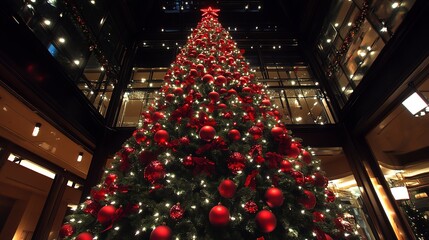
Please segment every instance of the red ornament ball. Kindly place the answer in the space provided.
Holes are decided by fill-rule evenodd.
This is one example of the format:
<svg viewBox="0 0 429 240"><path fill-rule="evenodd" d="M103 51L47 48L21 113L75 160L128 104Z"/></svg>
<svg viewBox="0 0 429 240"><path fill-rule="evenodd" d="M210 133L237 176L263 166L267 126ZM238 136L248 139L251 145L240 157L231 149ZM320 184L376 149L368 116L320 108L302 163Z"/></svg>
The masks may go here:
<svg viewBox="0 0 429 240"><path fill-rule="evenodd" d="M150 236L150 240L170 240L171 238L171 230L169 227L165 226L162 225L157 227L151 232Z"/></svg>
<svg viewBox="0 0 429 240"><path fill-rule="evenodd" d="M234 141L237 141L241 139L241 135L239 131L236 129L231 129L228 133L228 138Z"/></svg>
<svg viewBox="0 0 429 240"><path fill-rule="evenodd" d="M304 150L302 150L302 159L306 164L310 164L311 162L312 157L310 153L308 151Z"/></svg>
<svg viewBox="0 0 429 240"><path fill-rule="evenodd" d="M145 141L147 137L145 136L147 135L145 135L143 130L136 130L133 132L133 136L138 144L140 144L140 143Z"/></svg>
<svg viewBox="0 0 429 240"><path fill-rule="evenodd" d="M184 166L189 167L193 166L194 164L194 160L193 162L192 156L186 156L183 160L183 162L182 162Z"/></svg>
<svg viewBox="0 0 429 240"><path fill-rule="evenodd" d="M291 172L292 170L292 165L290 161L286 160L282 160L282 162L280 164L280 170L283 172Z"/></svg>
<svg viewBox="0 0 429 240"><path fill-rule="evenodd" d="M161 144L166 143L169 139L169 135L167 131L165 130L159 130L155 133L154 138L155 142L159 144Z"/></svg>
<svg viewBox="0 0 429 240"><path fill-rule="evenodd" d="M221 205L217 205L212 208L209 213L209 219L210 223L214 226L224 226L228 224L230 216L229 214L229 210L225 207Z"/></svg>
<svg viewBox="0 0 429 240"><path fill-rule="evenodd" d="M165 96L165 98L168 102L172 102L173 101L175 96L173 95L175 94L170 94L172 93L168 94Z"/></svg>
<svg viewBox="0 0 429 240"><path fill-rule="evenodd" d="M102 225L106 225L110 224L114 217L116 212L116 208L115 207L111 205L107 205L107 206L102 207L99 211L97 215L97 219Z"/></svg>
<svg viewBox="0 0 429 240"><path fill-rule="evenodd" d="M164 118L164 114L161 112L154 112L152 116L153 121L157 121Z"/></svg>
<svg viewBox="0 0 429 240"><path fill-rule="evenodd" d="M292 171L291 174L292 176L295 180L298 185L303 185L305 182L304 176L302 172L298 171Z"/></svg>
<svg viewBox="0 0 429 240"><path fill-rule="evenodd" d="M288 157L293 158L297 158L299 156L300 152L299 145L297 143L293 143L289 146L291 147L287 150L287 153Z"/></svg>
<svg viewBox="0 0 429 240"><path fill-rule="evenodd" d="M222 181L218 187L218 190L221 196L225 198L232 198L234 195L236 191L236 187L235 183L231 180L230 179L226 179Z"/></svg>
<svg viewBox="0 0 429 240"><path fill-rule="evenodd" d="M213 102L217 102L219 100L220 96L218 92L213 91L209 93L208 96Z"/></svg>
<svg viewBox="0 0 429 240"><path fill-rule="evenodd" d="M87 232L82 232L84 233L80 233L75 239L76 240L93 240L93 235Z"/></svg>
<svg viewBox="0 0 429 240"><path fill-rule="evenodd" d="M200 129L199 134L200 138L206 141L210 141L213 140L216 134L216 130L211 126L207 126L209 125L205 126L204 126Z"/></svg>
<svg viewBox="0 0 429 240"><path fill-rule="evenodd" d="M116 181L117 177L117 175L113 173L111 173L107 175L104 182L105 182L106 185L109 186L114 182Z"/></svg>
<svg viewBox="0 0 429 240"><path fill-rule="evenodd" d="M90 214L94 216L96 216L100 208L100 204L97 202L89 199L85 201L85 203L86 207L83 210L83 212Z"/></svg>
<svg viewBox="0 0 429 240"><path fill-rule="evenodd" d="M313 186L314 186L315 181L314 180L313 176L305 176L304 180L306 185Z"/></svg>
<svg viewBox="0 0 429 240"><path fill-rule="evenodd" d="M319 222L324 221L325 217L323 213L316 211L314 212L313 213L313 222Z"/></svg>
<svg viewBox="0 0 429 240"><path fill-rule="evenodd" d="M281 190L275 187L272 187L268 189L267 190L265 193L265 199L268 206L272 208L277 207L279 207L283 205L284 198L283 193Z"/></svg>
<svg viewBox="0 0 429 240"><path fill-rule="evenodd" d="M213 82L214 78L213 76L209 74L205 74L202 78L203 81L206 82Z"/></svg>
<svg viewBox="0 0 429 240"><path fill-rule="evenodd" d="M273 231L276 227L277 221L275 215L271 212L267 210L262 210L256 215L255 219L256 223L262 232L267 233L269 233Z"/></svg>
<svg viewBox="0 0 429 240"><path fill-rule="evenodd" d="M330 190L325 190L326 197L326 201L329 202L334 202L336 198L335 194Z"/></svg>
<svg viewBox="0 0 429 240"><path fill-rule="evenodd" d="M219 86L227 82L227 80L223 75L219 75L219 77L218 75L215 81L215 84Z"/></svg>
<svg viewBox="0 0 429 240"><path fill-rule="evenodd" d="M277 138L281 136L286 133L285 129L281 127L273 127L271 130L271 135L275 138Z"/></svg>
<svg viewBox="0 0 429 240"><path fill-rule="evenodd" d="M312 175L314 176L315 184L316 186L321 187L326 187L324 186L325 184L325 180L323 174L320 173L320 172L316 172Z"/></svg>
<svg viewBox="0 0 429 240"><path fill-rule="evenodd" d="M258 207L256 203L252 201L248 201L247 203L246 201L244 208L247 213L249 213L253 214L257 212L258 211Z"/></svg>
<svg viewBox="0 0 429 240"><path fill-rule="evenodd" d="M227 107L227 105L223 103L221 103L216 106L220 109L226 109Z"/></svg>
<svg viewBox="0 0 429 240"><path fill-rule="evenodd" d="M177 95L182 95L184 92L185 91L181 88L175 88L173 91L174 94Z"/></svg>
<svg viewBox="0 0 429 240"><path fill-rule="evenodd" d="M183 218L184 213L185 211L181 205L179 204L181 203L176 203L178 204L173 205L171 209L170 210L170 217L175 220L179 220L179 219Z"/></svg>
<svg viewBox="0 0 429 240"><path fill-rule="evenodd" d="M304 190L304 192L305 196L301 197L299 200L299 201L305 208L309 210L314 208L316 204L316 198L314 194L310 191L308 190Z"/></svg>
<svg viewBox="0 0 429 240"><path fill-rule="evenodd" d="M256 140L260 138L261 138L262 134L262 129L256 126L254 126L249 129L249 133L252 135L254 140Z"/></svg>
<svg viewBox="0 0 429 240"><path fill-rule="evenodd" d="M163 164L159 161L156 160L151 162L150 163L144 170L144 178L153 184L153 183L164 178L166 173L165 172L165 168Z"/></svg>
<svg viewBox="0 0 429 240"><path fill-rule="evenodd" d="M262 103L262 105L266 106L270 106L271 104L270 100L268 99L263 99L261 103Z"/></svg>
<svg viewBox="0 0 429 240"><path fill-rule="evenodd" d="M60 229L59 234L60 238L64 238L70 236L74 233L74 229L72 225L70 224L64 224Z"/></svg>

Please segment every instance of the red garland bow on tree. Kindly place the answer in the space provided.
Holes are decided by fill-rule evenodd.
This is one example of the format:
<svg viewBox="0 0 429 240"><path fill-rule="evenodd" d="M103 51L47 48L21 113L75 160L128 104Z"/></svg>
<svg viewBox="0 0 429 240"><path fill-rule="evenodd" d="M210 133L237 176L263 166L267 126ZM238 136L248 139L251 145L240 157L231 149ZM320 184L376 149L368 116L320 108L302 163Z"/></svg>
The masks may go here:
<svg viewBox="0 0 429 240"><path fill-rule="evenodd" d="M244 186L247 187L252 188L250 189L255 190L256 188L256 177L259 173L259 171L257 170L253 170L246 178Z"/></svg>

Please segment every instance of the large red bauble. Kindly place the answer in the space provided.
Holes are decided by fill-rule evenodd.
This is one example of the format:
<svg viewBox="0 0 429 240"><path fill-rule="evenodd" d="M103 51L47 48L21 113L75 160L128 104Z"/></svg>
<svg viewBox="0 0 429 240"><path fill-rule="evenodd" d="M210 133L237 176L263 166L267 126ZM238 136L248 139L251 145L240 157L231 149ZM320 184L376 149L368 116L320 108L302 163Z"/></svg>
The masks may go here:
<svg viewBox="0 0 429 240"><path fill-rule="evenodd" d="M141 130L136 130L133 132L133 136L138 144L139 144L144 141L145 141L147 137L146 136L144 132L144 130L140 129Z"/></svg>
<svg viewBox="0 0 429 240"><path fill-rule="evenodd" d="M64 224L60 229L59 234L60 238L64 238L70 236L74 233L74 229L72 225L70 224Z"/></svg>
<svg viewBox="0 0 429 240"><path fill-rule="evenodd" d="M154 112L152 116L152 119L155 121L157 121L164 118L164 114L161 112Z"/></svg>
<svg viewBox="0 0 429 240"><path fill-rule="evenodd" d="M211 126L204 126L200 129L199 134L200 138L206 141L210 141L214 139L216 133L215 129Z"/></svg>
<svg viewBox="0 0 429 240"><path fill-rule="evenodd" d="M268 206L272 208L277 207L279 207L283 205L284 198L283 193L280 189L273 187L272 187L268 189L267 190L265 193L265 199Z"/></svg>
<svg viewBox="0 0 429 240"><path fill-rule="evenodd" d="M117 175L113 173L111 173L107 175L104 182L105 182L106 185L109 186L117 179Z"/></svg>
<svg viewBox="0 0 429 240"><path fill-rule="evenodd" d="M228 133L228 138L234 141L237 141L241 139L241 135L239 131L236 129L231 129Z"/></svg>
<svg viewBox="0 0 429 240"><path fill-rule="evenodd" d="M165 226L158 226L151 232L150 236L150 240L170 240L171 238L171 230L169 227Z"/></svg>
<svg viewBox="0 0 429 240"><path fill-rule="evenodd" d="M262 134L262 132L261 128L257 127L258 126L254 126L249 129L249 133L252 135L254 140L256 140L260 138L261 138Z"/></svg>
<svg viewBox="0 0 429 240"><path fill-rule="evenodd" d="M209 219L210 223L214 226L224 226L228 224L230 216L229 214L229 210L225 207L221 205L217 205L212 208L209 213Z"/></svg>
<svg viewBox="0 0 429 240"><path fill-rule="evenodd" d="M255 219L256 223L262 232L267 233L272 232L276 227L277 221L275 215L271 212L267 210L262 210L256 215Z"/></svg>
<svg viewBox="0 0 429 240"><path fill-rule="evenodd" d="M264 99L261 101L262 105L269 106L271 105L271 103L269 99Z"/></svg>
<svg viewBox="0 0 429 240"><path fill-rule="evenodd" d="M175 94L170 94L172 93L168 94L165 96L165 98L168 102L172 102L173 101L175 96L173 95Z"/></svg>
<svg viewBox="0 0 429 240"><path fill-rule="evenodd" d="M242 92L250 93L252 90L250 87L243 87Z"/></svg>
<svg viewBox="0 0 429 240"><path fill-rule="evenodd" d="M292 176L295 180L298 185L303 185L305 183L305 179L303 173L299 171L292 171L291 174Z"/></svg>
<svg viewBox="0 0 429 240"><path fill-rule="evenodd" d="M300 203L307 209L313 209L315 207L316 203L316 198L314 194L310 191L308 190L304 190L304 192L305 196L301 197L299 200Z"/></svg>
<svg viewBox="0 0 429 240"><path fill-rule="evenodd" d="M230 179L226 179L222 181L218 187L218 190L221 196L225 198L232 198L234 195L236 191L236 187L235 183L231 180Z"/></svg>
<svg viewBox="0 0 429 240"><path fill-rule="evenodd" d="M314 181L315 183L313 176L305 176L304 180L306 185L313 186L314 186Z"/></svg>
<svg viewBox="0 0 429 240"><path fill-rule="evenodd" d="M216 106L220 109L226 109L227 107L227 105L223 103L221 103Z"/></svg>
<svg viewBox="0 0 429 240"><path fill-rule="evenodd" d="M293 143L290 145L290 149L287 150L287 153L288 157L293 158L297 158L299 156L300 152L300 151L299 147L297 143Z"/></svg>
<svg viewBox="0 0 429 240"><path fill-rule="evenodd" d="M329 202L334 202L336 198L335 194L330 190L325 190L325 193L327 197L326 196L326 201Z"/></svg>
<svg viewBox="0 0 429 240"><path fill-rule="evenodd" d="M227 91L228 95L233 95L237 94L236 90L232 88Z"/></svg>
<svg viewBox="0 0 429 240"><path fill-rule="evenodd" d="M214 79L212 75L208 74L205 74L202 78L203 81L206 82L213 82Z"/></svg>
<svg viewBox="0 0 429 240"><path fill-rule="evenodd" d="M150 162L150 164L146 166L146 167L144 170L144 178L153 184L153 183L164 178L166 173L165 172L165 168L163 164L159 161L155 160L155 161Z"/></svg>
<svg viewBox="0 0 429 240"><path fill-rule="evenodd" d="M302 150L302 159L306 164L310 164L311 163L311 159L312 159L311 155L308 151L304 150Z"/></svg>
<svg viewBox="0 0 429 240"><path fill-rule="evenodd" d="M115 207L111 205L107 205L107 206L102 207L99 211L97 215L97 219L102 225L106 225L110 224L113 219L115 215L116 209Z"/></svg>
<svg viewBox="0 0 429 240"><path fill-rule="evenodd" d="M312 175L314 175L315 185L319 187L323 187L323 188L327 186L327 181L324 181L328 179L326 178L319 172L316 172Z"/></svg>
<svg viewBox="0 0 429 240"><path fill-rule="evenodd" d="M154 138L155 142L159 144L162 144L168 141L169 139L169 135L167 131L165 130L159 130L155 133Z"/></svg>
<svg viewBox="0 0 429 240"><path fill-rule="evenodd" d="M175 88L173 91L174 94L177 95L182 95L184 92L185 91L181 88Z"/></svg>
<svg viewBox="0 0 429 240"><path fill-rule="evenodd" d="M215 81L215 84L220 85L221 85L227 82L227 80L223 75L219 75L219 77L218 75Z"/></svg>
<svg viewBox="0 0 429 240"><path fill-rule="evenodd" d="M93 235L87 232L83 232L85 233L81 233L74 239L77 240L93 240Z"/></svg>
<svg viewBox="0 0 429 240"><path fill-rule="evenodd" d="M282 162L280 164L280 170L283 172L291 172L292 170L292 163L291 165L290 161L286 160L282 160Z"/></svg>
<svg viewBox="0 0 429 240"><path fill-rule="evenodd" d="M213 102L217 102L218 101L220 96L218 92L213 91L209 93L208 96Z"/></svg>
<svg viewBox="0 0 429 240"><path fill-rule="evenodd" d="M323 213L316 211L314 212L313 213L313 222L319 222L324 221L325 217Z"/></svg>
<svg viewBox="0 0 429 240"><path fill-rule="evenodd" d="M281 127L273 127L271 130L271 135L275 138L279 137L285 133L285 129Z"/></svg>
<svg viewBox="0 0 429 240"><path fill-rule="evenodd" d="M203 64L198 64L196 67L198 71L203 71L205 67L204 66Z"/></svg>
<svg viewBox="0 0 429 240"><path fill-rule="evenodd" d="M195 69L190 69L189 75L192 76L196 77L198 75L198 71Z"/></svg>

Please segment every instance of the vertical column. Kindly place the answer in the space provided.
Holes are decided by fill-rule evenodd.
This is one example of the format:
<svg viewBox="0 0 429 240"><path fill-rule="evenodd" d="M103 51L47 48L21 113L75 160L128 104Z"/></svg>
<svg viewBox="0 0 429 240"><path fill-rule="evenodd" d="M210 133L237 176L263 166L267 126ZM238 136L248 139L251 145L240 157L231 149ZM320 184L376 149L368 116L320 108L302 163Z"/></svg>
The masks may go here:
<svg viewBox="0 0 429 240"><path fill-rule="evenodd" d="M343 123L342 125L344 140L344 150L352 170L354 176L360 189L363 202L374 228L379 239L414 239L414 235L402 216L402 214L395 203L390 191L386 186L387 184L376 161L373 157L372 154L363 137L353 136ZM394 218L392 223L392 216L388 216L385 210L388 206L392 212L393 211ZM383 188L383 196L380 196L380 189L376 188ZM386 198L388 199L382 201L380 197Z"/></svg>
<svg viewBox="0 0 429 240"><path fill-rule="evenodd" d="M54 179L49 193L44 206L42 213L40 217L33 235L32 240L44 240L48 239L49 234L57 213L66 188L67 180L62 173L57 173Z"/></svg>

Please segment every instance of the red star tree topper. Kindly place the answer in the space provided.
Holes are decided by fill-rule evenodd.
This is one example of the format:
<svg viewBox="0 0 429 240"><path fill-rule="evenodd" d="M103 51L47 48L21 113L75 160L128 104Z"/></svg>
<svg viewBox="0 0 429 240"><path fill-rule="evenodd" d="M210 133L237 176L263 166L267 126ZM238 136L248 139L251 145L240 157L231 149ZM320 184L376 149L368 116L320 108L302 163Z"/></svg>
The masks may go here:
<svg viewBox="0 0 429 240"><path fill-rule="evenodd" d="M203 12L202 16L210 15L212 16L216 16L217 18L218 14L218 11L219 13L220 9L213 9L210 7L209 7L205 9L202 9L199 11Z"/></svg>
<svg viewBox="0 0 429 240"><path fill-rule="evenodd" d="M337 239L352 238L352 229L346 219L337 214L335 195L326 188L327 180L319 169L320 161L313 156L310 149L305 149L286 128L276 107L270 100L269 93L255 78L253 72L227 31L222 27L217 18L219 9L201 9L203 17L174 61L165 76L163 85L156 99L142 115L144 124L124 144L122 148L116 155L112 168L108 169L99 185L95 186L87 201L79 205L76 212L68 217L61 231L61 237L67 239L149 239L153 240L182 239L243 239Z"/></svg>

